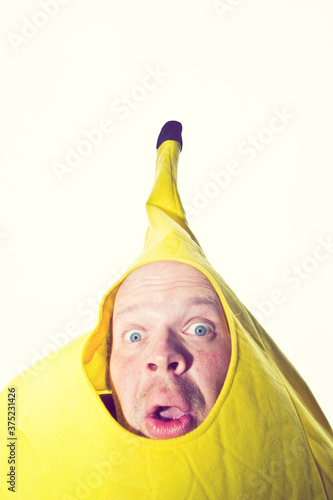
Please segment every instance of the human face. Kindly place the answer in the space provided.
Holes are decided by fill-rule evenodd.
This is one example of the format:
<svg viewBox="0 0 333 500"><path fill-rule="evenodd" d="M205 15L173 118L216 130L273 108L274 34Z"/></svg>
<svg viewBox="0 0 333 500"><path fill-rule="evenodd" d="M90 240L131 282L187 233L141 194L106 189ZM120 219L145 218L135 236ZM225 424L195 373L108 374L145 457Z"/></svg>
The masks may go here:
<svg viewBox="0 0 333 500"><path fill-rule="evenodd" d="M168 439L186 434L202 423L212 408L222 388L230 362L231 346L229 330L220 301L211 283L204 274L192 266L178 262L160 261L147 264L131 272L118 289L115 300L112 325L112 344L110 373L118 420L121 425L135 434L156 439Z"/></svg>

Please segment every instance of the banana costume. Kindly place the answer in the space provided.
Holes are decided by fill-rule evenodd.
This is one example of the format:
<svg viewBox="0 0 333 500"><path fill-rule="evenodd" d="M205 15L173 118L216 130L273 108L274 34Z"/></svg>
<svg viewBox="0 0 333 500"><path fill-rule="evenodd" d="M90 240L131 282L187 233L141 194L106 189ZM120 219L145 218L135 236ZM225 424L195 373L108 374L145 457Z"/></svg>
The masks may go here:
<svg viewBox="0 0 333 500"><path fill-rule="evenodd" d="M158 144L155 183L146 205L149 222L143 251L122 277L105 295L101 305L98 325L94 331L73 340L45 359L46 363L36 376L33 367L16 377L1 394L0 465L0 498L21 500L124 499L198 500L205 499L248 500L252 499L307 500L333 499L333 435L329 424L306 384L264 330L208 262L198 242L189 228L177 189L177 166L182 145L178 122L169 122L163 127ZM232 356L227 377L218 399L205 421L193 431L181 437L165 440L149 439L132 434L119 425L104 404L109 392L105 381L107 344L106 339L118 286L131 271L147 263L159 260L174 260L192 265L206 275L213 285L223 305L231 334ZM15 432L10 436L7 421L9 399L13 403L13 392L16 397ZM178 130L178 134L168 135L167 130Z"/></svg>

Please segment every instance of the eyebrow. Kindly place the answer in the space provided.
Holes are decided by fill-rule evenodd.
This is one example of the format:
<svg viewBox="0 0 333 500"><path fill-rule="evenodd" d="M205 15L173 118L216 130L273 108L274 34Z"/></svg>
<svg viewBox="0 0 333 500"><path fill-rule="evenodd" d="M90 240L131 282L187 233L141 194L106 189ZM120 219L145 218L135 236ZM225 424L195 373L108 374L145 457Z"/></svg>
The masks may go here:
<svg viewBox="0 0 333 500"><path fill-rule="evenodd" d="M191 297L186 304L186 307L189 307L199 305L203 305L215 308L216 309L222 308L221 302L217 296L209 295L199 296ZM119 318L119 316L125 315L136 311L142 308L145 304L135 303L121 308L116 312L115 318Z"/></svg>
<svg viewBox="0 0 333 500"><path fill-rule="evenodd" d="M204 305L213 306L218 308L221 304L219 298L211 295L208 295L204 296L199 296L193 297L189 300L188 304L191 305Z"/></svg>
<svg viewBox="0 0 333 500"><path fill-rule="evenodd" d="M117 318L122 315L124 315L139 309L143 306L141 305L137 304L134 304L120 308L115 315L116 319Z"/></svg>

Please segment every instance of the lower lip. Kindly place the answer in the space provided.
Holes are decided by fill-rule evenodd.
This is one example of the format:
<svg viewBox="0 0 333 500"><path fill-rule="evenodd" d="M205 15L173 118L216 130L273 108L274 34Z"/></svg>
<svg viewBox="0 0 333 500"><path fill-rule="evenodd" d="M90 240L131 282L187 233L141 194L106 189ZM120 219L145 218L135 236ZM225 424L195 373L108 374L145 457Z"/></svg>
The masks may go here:
<svg viewBox="0 0 333 500"><path fill-rule="evenodd" d="M181 436L189 432L193 429L194 420L191 414L185 414L178 419L167 421L159 420L152 416L148 416L146 419L146 428L150 437L157 439L169 439Z"/></svg>

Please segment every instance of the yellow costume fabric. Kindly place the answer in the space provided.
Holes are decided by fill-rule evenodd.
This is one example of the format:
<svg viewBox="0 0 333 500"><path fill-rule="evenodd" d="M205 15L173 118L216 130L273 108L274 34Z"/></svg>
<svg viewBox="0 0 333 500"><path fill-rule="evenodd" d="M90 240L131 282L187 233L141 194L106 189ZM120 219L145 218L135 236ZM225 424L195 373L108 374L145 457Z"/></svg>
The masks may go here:
<svg viewBox="0 0 333 500"><path fill-rule="evenodd" d="M306 384L264 330L208 262L198 242L189 228L177 189L177 167L181 146L176 140L167 140L158 147L155 180L151 194L146 205L149 222L143 251L122 277L106 294L101 305L98 324L94 331L71 341L54 354L47 357L42 369L31 368L14 379L1 394L0 465L0 498L21 500L122 499L200 500L205 499L245 500L249 499L310 500L333 499L333 438L330 426ZM186 263L197 268L210 279L223 305L231 334L232 356L227 377L218 399L205 421L191 433L173 439L156 440L134 435L120 426L103 404L100 396L109 392L105 383L106 363L106 339L118 286L131 271L146 263L160 260L172 260ZM13 441L8 434L7 423L8 389L14 387L16 391L15 466L15 494L10 489L9 443Z"/></svg>

